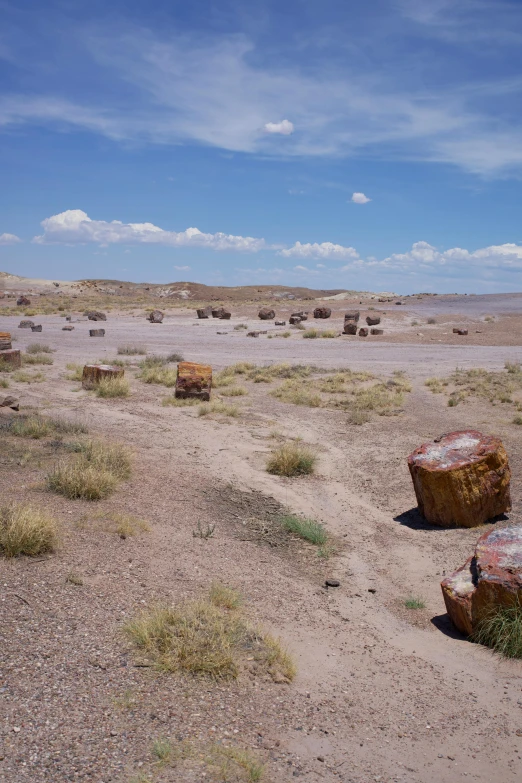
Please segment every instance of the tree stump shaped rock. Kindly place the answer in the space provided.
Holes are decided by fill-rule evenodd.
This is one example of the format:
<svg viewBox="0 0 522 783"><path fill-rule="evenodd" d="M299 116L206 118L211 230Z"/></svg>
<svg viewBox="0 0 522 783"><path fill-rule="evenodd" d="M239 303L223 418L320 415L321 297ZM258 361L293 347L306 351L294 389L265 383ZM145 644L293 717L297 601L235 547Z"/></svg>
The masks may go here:
<svg viewBox="0 0 522 783"><path fill-rule="evenodd" d="M226 310L222 307L217 307L212 309L211 313L213 318L215 318L220 319L225 311Z"/></svg>
<svg viewBox="0 0 522 783"><path fill-rule="evenodd" d="M432 524L440 526L452 526L475 527L511 509L510 488L510 471L507 455L500 439L494 436L487 436L473 429L446 434L417 448L407 459L414 486L420 513Z"/></svg>
<svg viewBox="0 0 522 783"><path fill-rule="evenodd" d="M95 321L105 321L108 319L107 318L106 314L100 311L88 311L87 316L88 320Z"/></svg>
<svg viewBox="0 0 522 783"><path fill-rule="evenodd" d="M41 324L39 325L35 325L31 327L32 332L42 332L42 326Z"/></svg>
<svg viewBox="0 0 522 783"><path fill-rule="evenodd" d="M355 322L345 321L343 330L344 334L356 335L357 333L357 325Z"/></svg>
<svg viewBox="0 0 522 783"><path fill-rule="evenodd" d="M89 330L89 336L92 337L104 337L105 335L105 330L103 329L91 329L93 330Z"/></svg>
<svg viewBox="0 0 522 783"><path fill-rule="evenodd" d="M332 312L330 308L326 307L317 307L314 311L314 318L317 319L326 319L330 318Z"/></svg>
<svg viewBox="0 0 522 783"><path fill-rule="evenodd" d="M8 349L6 350L0 351L0 362L9 365L13 369L19 369L21 366L21 351L17 349Z"/></svg>
<svg viewBox="0 0 522 783"><path fill-rule="evenodd" d="M0 397L0 407L5 407L15 411L19 411L19 400L12 396L8 396L4 397Z"/></svg>
<svg viewBox="0 0 522 783"><path fill-rule="evenodd" d="M302 319L299 315L291 315L289 319L290 326L291 325L295 325L301 323Z"/></svg>
<svg viewBox="0 0 522 783"><path fill-rule="evenodd" d="M31 304L31 300L27 297L22 295L18 297L17 301L17 305L20 306L27 306Z"/></svg>
<svg viewBox="0 0 522 783"><path fill-rule="evenodd" d="M152 310L147 317L147 320L152 323L162 323L164 317L164 313L162 311L158 310Z"/></svg>
<svg viewBox="0 0 522 783"><path fill-rule="evenodd" d="M381 320L382 319L378 316L367 316L366 318L366 322L368 326L376 326L380 324Z"/></svg>
<svg viewBox="0 0 522 783"><path fill-rule="evenodd" d="M7 350L12 348L11 335L9 332L0 332L0 351Z"/></svg>
<svg viewBox="0 0 522 783"><path fill-rule="evenodd" d="M209 306L205 308L200 308L196 310L198 318L199 319L208 319L212 314L212 307Z"/></svg>
<svg viewBox="0 0 522 783"><path fill-rule="evenodd" d="M371 329L370 330L370 334L373 335L381 335L385 332L384 331L383 329L373 328Z"/></svg>
<svg viewBox="0 0 522 783"><path fill-rule="evenodd" d="M344 319L345 323L350 321L353 322L357 323L359 320L360 316L360 312L358 311L352 311L354 312L349 312L345 314Z"/></svg>
<svg viewBox="0 0 522 783"><path fill-rule="evenodd" d="M267 308L261 308L258 313L258 317L262 320L270 320L275 318L275 312L273 309Z"/></svg>
<svg viewBox="0 0 522 783"><path fill-rule="evenodd" d="M21 320L19 324L18 328L31 328L35 325L33 321L29 320Z"/></svg>
<svg viewBox="0 0 522 783"><path fill-rule="evenodd" d="M212 367L208 365L204 365L190 362L178 362L175 392L175 397L183 399L188 398L194 398L209 402L212 384Z"/></svg>
<svg viewBox="0 0 522 783"><path fill-rule="evenodd" d="M473 556L468 559L464 565L442 581L441 586L447 612L456 628L464 634L471 635L488 615L498 607L512 605L517 599L522 600L522 524L491 530L479 538Z"/></svg>
<svg viewBox="0 0 522 783"><path fill-rule="evenodd" d="M92 389L96 387L103 378L116 378L124 376L124 369L120 367L112 365L94 364L89 364L84 366L82 376L82 387L85 389Z"/></svg>
<svg viewBox="0 0 522 783"><path fill-rule="evenodd" d="M220 319L225 320L230 320L231 316L231 312L224 309L223 310L220 316L219 315Z"/></svg>
<svg viewBox="0 0 522 783"><path fill-rule="evenodd" d="M367 337L369 333L369 331L367 328L363 327L361 327L360 329L359 327L358 335L361 337Z"/></svg>

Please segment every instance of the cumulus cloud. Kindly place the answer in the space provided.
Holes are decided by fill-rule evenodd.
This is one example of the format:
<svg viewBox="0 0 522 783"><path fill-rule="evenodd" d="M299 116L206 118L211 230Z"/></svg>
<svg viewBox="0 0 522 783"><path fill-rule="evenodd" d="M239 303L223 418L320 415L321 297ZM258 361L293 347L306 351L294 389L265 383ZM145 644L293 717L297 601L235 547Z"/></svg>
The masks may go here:
<svg viewBox="0 0 522 783"><path fill-rule="evenodd" d="M7 233L2 233L0 236L0 245L10 245L18 243L22 241L19 237L13 234Z"/></svg>
<svg viewBox="0 0 522 783"><path fill-rule="evenodd" d="M187 265L185 266L174 266L174 269L178 271L187 271L191 269L191 267Z"/></svg>
<svg viewBox="0 0 522 783"><path fill-rule="evenodd" d="M370 260L365 263L369 265L404 271L414 268L423 271L445 267L461 268L469 273L478 269L497 269L518 271L522 270L522 246L511 243L490 246L473 251L457 247L442 251L424 241L414 243L411 250L402 254L393 254L381 260Z"/></svg>
<svg viewBox="0 0 522 783"><path fill-rule="evenodd" d="M338 259L355 259L359 257L357 251L352 247L347 247L329 242L317 243L302 243L298 241L290 248L279 251L279 255L289 258L307 258Z"/></svg>
<svg viewBox="0 0 522 783"><path fill-rule="evenodd" d="M92 220L83 210L68 210L45 219L41 223L44 230L42 235L34 237L33 242L39 244L72 244L97 243L102 245L119 244L154 244L175 247L187 246L211 248L215 250L233 250L247 252L255 252L261 250L265 244L263 239L231 235L220 232L212 234L202 232L196 228L188 228L182 232L166 231L151 223L124 223L116 220L109 222L101 220Z"/></svg>
<svg viewBox="0 0 522 783"><path fill-rule="evenodd" d="M371 199L367 197L364 193L360 192L354 192L352 195L351 200L353 203L360 204L365 204L371 201Z"/></svg>
<svg viewBox="0 0 522 783"><path fill-rule="evenodd" d="M294 132L294 127L293 123L285 119L277 123L269 122L264 125L264 132L271 134L290 135Z"/></svg>

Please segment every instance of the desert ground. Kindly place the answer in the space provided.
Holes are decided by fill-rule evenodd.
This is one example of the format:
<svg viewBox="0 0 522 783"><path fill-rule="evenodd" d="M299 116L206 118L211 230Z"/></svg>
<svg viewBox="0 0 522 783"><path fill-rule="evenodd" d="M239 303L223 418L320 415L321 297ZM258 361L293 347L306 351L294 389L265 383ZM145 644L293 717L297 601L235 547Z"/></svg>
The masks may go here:
<svg viewBox="0 0 522 783"><path fill-rule="evenodd" d="M0 300L0 331L7 331L27 359L30 343L48 345L52 364L25 364L19 373L2 373L8 394L19 398L20 412L0 408L0 502L25 501L54 515L61 529L58 548L38 557L0 558L1 583L0 778L8 783L87 781L98 783L180 783L240 781L331 783L445 783L519 781L522 774L522 666L460 636L447 617L440 587L441 578L465 562L480 534L491 528L446 529L429 526L418 513L406 457L417 446L445 432L473 428L502 437L512 466L512 511L498 525L521 521L522 495L522 397L522 295L388 297L329 292L274 298L265 287L257 297L226 299L222 290L205 299L155 297L142 289L119 298L111 285L52 291L43 281L3 280L6 292L27 292L32 306L18 308L13 297ZM247 620L277 638L295 663L295 678L261 668L246 655L236 677L215 679L158 669L135 648L122 629L140 611L158 603L173 605L204 596L215 582L239 591ZM71 500L48 490L45 477L57 462L72 459L69 435L33 439L13 434L12 422L34 414L83 424L90 437L123 444L132 451L132 473L105 500ZM223 369L244 361L263 369L277 364L301 369L270 372L246 369L214 387L211 399L224 405L202 416L199 406L176 407L170 385L143 382L141 361L173 354L212 366L215 378L224 380ZM131 389L126 398L102 398L82 388L74 367L94 362L110 363L121 360ZM303 443L318 457L314 474L287 478L266 472L270 452L285 442ZM279 519L288 513L316 520L327 530L328 542L322 549L284 530ZM257 319L261 303L273 307L279 320L326 303L334 311L327 321L306 320L304 330ZM340 336L345 311L381 316L382 336ZM353 389L372 389L378 383L390 402L354 409ZM216 301L231 307L231 320L197 320L194 307ZM94 324L82 314L86 308L104 310L108 321ZM162 324L149 323L144 316L155 306L166 313ZM303 339L307 329L333 330L335 337ZM41 334L17 327L23 317L43 325ZM146 354L117 353L124 346L139 346ZM104 338L88 337L94 326L106 329ZM122 516L132 521L124 533L118 523ZM453 327L468 328L468 336L454 335ZM62 331L67 314L75 330ZM325 579L339 580L339 587L325 587ZM246 337L254 328L268 333Z"/></svg>

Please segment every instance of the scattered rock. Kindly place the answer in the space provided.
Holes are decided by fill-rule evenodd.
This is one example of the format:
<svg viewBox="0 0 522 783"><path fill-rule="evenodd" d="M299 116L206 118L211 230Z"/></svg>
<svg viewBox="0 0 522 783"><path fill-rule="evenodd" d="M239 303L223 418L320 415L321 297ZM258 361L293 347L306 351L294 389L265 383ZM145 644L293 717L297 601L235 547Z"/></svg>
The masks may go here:
<svg viewBox="0 0 522 783"><path fill-rule="evenodd" d="M344 334L356 335L357 333L357 324L354 322L349 321L345 321L343 330Z"/></svg>
<svg viewBox="0 0 522 783"><path fill-rule="evenodd" d="M162 311L158 310L152 310L147 317L147 320L152 323L162 323L164 317L164 313Z"/></svg>
<svg viewBox="0 0 522 783"><path fill-rule="evenodd" d="M175 392L175 398L195 398L209 402L212 384L212 366L189 362L178 362Z"/></svg>
<svg viewBox="0 0 522 783"><path fill-rule="evenodd" d="M256 338L259 337L260 333L259 331L251 331L247 333L247 337L252 337Z"/></svg>
<svg viewBox="0 0 522 783"><path fill-rule="evenodd" d="M224 313L226 312L224 308L222 307L218 307L220 308L215 308L211 310L212 317L215 318L222 318Z"/></svg>
<svg viewBox="0 0 522 783"><path fill-rule="evenodd" d="M381 323L381 318L378 316L367 316L366 318L366 322L368 326L375 326Z"/></svg>
<svg viewBox="0 0 522 783"><path fill-rule="evenodd" d="M12 396L7 396L3 398L0 397L0 407L7 407L15 411L19 411L19 400Z"/></svg>
<svg viewBox="0 0 522 783"><path fill-rule="evenodd" d="M382 329L381 329L374 328L370 329L370 334L373 335L380 335L384 334L384 330Z"/></svg>
<svg viewBox="0 0 522 783"><path fill-rule="evenodd" d="M35 325L31 327L31 330L34 332L42 332L42 326L41 324L39 325Z"/></svg>
<svg viewBox="0 0 522 783"><path fill-rule="evenodd" d="M0 351L8 350L12 348L11 334L8 332L0 332Z"/></svg>
<svg viewBox="0 0 522 783"><path fill-rule="evenodd" d="M209 307L197 309L197 313L198 319L207 319L211 316L212 312L212 306L207 306Z"/></svg>
<svg viewBox="0 0 522 783"><path fill-rule="evenodd" d="M231 316L231 312L224 309L223 309L221 314L220 317L221 319L226 320L230 320Z"/></svg>
<svg viewBox="0 0 522 783"><path fill-rule="evenodd" d="M458 630L467 635L471 635L485 617L497 606L513 604L518 598L522 598L522 524L491 530L480 537L476 545L474 555L468 559L464 565L440 583L446 607L451 620Z"/></svg>
<svg viewBox="0 0 522 783"><path fill-rule="evenodd" d="M363 327L359 329L358 334L361 337L367 337L369 333L368 329Z"/></svg>
<svg viewBox="0 0 522 783"><path fill-rule="evenodd" d="M325 580L325 586L328 587L339 587L340 585L340 581L336 579L330 578L329 578Z"/></svg>
<svg viewBox="0 0 522 783"><path fill-rule="evenodd" d="M62 327L62 330L69 331L70 331L74 330L75 327L71 325L64 325L66 326Z"/></svg>
<svg viewBox="0 0 522 783"><path fill-rule="evenodd" d="M18 297L17 302L16 302L18 306L27 306L31 304L31 300L27 297L22 295Z"/></svg>
<svg viewBox="0 0 522 783"><path fill-rule="evenodd" d="M459 335L464 336L468 335L468 331L467 329L453 328L453 333Z"/></svg>
<svg viewBox="0 0 522 783"><path fill-rule="evenodd" d="M88 320L95 321L106 321L107 317L105 313L98 311L89 311L88 310L87 315Z"/></svg>
<svg viewBox="0 0 522 783"><path fill-rule="evenodd" d="M477 526L511 509L510 488L510 471L507 455L500 439L494 436L488 436L474 430L465 430L442 435L433 442L425 443L409 455L408 462L420 511L430 524L442 526L457 526L472 527Z"/></svg>
<svg viewBox="0 0 522 783"><path fill-rule="evenodd" d="M314 311L314 318L317 319L326 319L330 318L332 312L330 308L326 307L317 307Z"/></svg>
<svg viewBox="0 0 522 783"><path fill-rule="evenodd" d="M286 321L277 321L276 319L275 324L277 326L286 326Z"/></svg>
<svg viewBox="0 0 522 783"><path fill-rule="evenodd" d="M20 321L18 329L19 328L31 328L35 325L33 321L29 320L24 320Z"/></svg>
<svg viewBox="0 0 522 783"><path fill-rule="evenodd" d="M306 321L308 318L308 312L306 311L301 311L292 314L292 317L296 317L300 319L300 321Z"/></svg>
<svg viewBox="0 0 522 783"><path fill-rule="evenodd" d="M258 317L262 320L270 320L275 318L275 311L271 309L267 308L261 308L258 313Z"/></svg>
<svg viewBox="0 0 522 783"><path fill-rule="evenodd" d="M84 366L82 376L82 387L85 389L92 389L96 387L103 378L109 378L124 377L124 369L120 367L111 365L95 364L89 364Z"/></svg>
<svg viewBox="0 0 522 783"><path fill-rule="evenodd" d="M0 359L4 362L8 364L14 369L19 369L21 366L21 354L20 350L16 349L8 349L0 352Z"/></svg>
<svg viewBox="0 0 522 783"><path fill-rule="evenodd" d="M93 330L89 330L89 336L92 337L104 337L105 335L105 330L103 329L91 329Z"/></svg>
<svg viewBox="0 0 522 783"><path fill-rule="evenodd" d="M289 323L292 325L294 325L299 323L303 320L302 319L299 315L291 315L289 319Z"/></svg>
<svg viewBox="0 0 522 783"><path fill-rule="evenodd" d="M346 322L352 322L357 323L359 320L360 316L360 312L358 311L352 311L354 312L349 312L345 314L344 319L346 325Z"/></svg>

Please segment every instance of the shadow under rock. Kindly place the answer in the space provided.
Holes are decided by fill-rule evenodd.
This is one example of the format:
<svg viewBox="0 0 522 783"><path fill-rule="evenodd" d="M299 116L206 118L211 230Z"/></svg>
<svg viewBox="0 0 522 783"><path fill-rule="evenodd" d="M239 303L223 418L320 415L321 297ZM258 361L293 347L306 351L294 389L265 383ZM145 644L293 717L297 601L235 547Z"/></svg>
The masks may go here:
<svg viewBox="0 0 522 783"><path fill-rule="evenodd" d="M457 630L451 621L448 614L444 614L433 617L430 622L440 631L445 635L456 640L466 640L470 637L468 637Z"/></svg>
<svg viewBox="0 0 522 783"><path fill-rule="evenodd" d="M415 530L441 530L445 528L439 526L433 525L426 521L426 520L419 511L417 507L415 507L396 516L393 519L403 525Z"/></svg>

